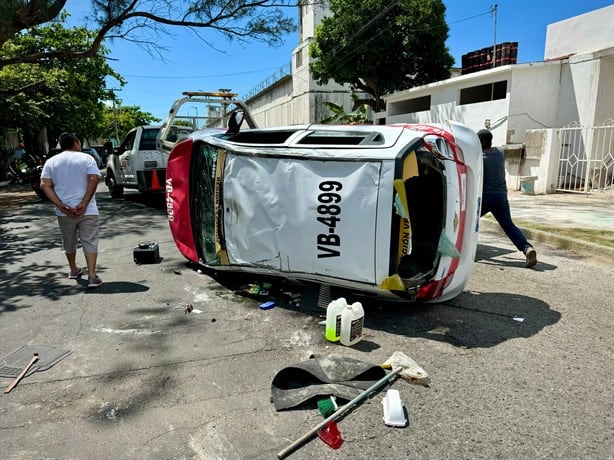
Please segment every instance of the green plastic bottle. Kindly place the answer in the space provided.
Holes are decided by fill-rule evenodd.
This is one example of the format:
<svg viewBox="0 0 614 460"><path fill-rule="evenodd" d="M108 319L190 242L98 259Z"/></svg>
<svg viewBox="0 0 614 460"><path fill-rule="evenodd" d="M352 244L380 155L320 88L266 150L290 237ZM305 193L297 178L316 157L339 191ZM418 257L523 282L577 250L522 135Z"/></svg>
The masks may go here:
<svg viewBox="0 0 614 460"><path fill-rule="evenodd" d="M341 297L330 302L327 308L325 331L325 338L330 341L335 342L340 340L341 328L341 316L343 311L347 305L346 298Z"/></svg>

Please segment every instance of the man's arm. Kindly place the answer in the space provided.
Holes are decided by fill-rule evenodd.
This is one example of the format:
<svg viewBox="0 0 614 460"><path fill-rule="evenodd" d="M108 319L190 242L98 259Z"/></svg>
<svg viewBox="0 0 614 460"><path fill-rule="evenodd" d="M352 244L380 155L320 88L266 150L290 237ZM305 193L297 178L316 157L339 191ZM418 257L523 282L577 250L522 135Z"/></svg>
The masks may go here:
<svg viewBox="0 0 614 460"><path fill-rule="evenodd" d="M90 201L94 195L96 191L99 181L99 176L96 174L88 174L87 179L87 186L85 194L81 201L75 209L78 215L82 215L85 211Z"/></svg>
<svg viewBox="0 0 614 460"><path fill-rule="evenodd" d="M53 181L50 179L41 178L40 187L44 192L45 194L53 204L65 214L72 215L72 212L70 207L61 201L55 192L53 186Z"/></svg>

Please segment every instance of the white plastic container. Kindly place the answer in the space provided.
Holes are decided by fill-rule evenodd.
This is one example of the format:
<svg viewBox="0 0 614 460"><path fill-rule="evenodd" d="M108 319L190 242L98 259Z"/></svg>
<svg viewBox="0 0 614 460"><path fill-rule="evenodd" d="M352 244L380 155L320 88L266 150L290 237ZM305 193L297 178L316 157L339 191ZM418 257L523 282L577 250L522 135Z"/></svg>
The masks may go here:
<svg viewBox="0 0 614 460"><path fill-rule="evenodd" d="M407 420L402 402L400 398L399 390L389 389L386 394L382 402L383 406L384 414L383 420L387 426L404 427L407 425Z"/></svg>
<svg viewBox="0 0 614 460"><path fill-rule="evenodd" d="M345 298L341 297L330 302L327 308L325 331L325 337L327 340L335 342L340 340L341 328L341 318L343 310L348 306Z"/></svg>
<svg viewBox="0 0 614 460"><path fill-rule="evenodd" d="M364 310L362 304L359 302L355 302L344 309L341 315L341 328L340 341L343 345L350 346L360 341L362 337L364 318Z"/></svg>

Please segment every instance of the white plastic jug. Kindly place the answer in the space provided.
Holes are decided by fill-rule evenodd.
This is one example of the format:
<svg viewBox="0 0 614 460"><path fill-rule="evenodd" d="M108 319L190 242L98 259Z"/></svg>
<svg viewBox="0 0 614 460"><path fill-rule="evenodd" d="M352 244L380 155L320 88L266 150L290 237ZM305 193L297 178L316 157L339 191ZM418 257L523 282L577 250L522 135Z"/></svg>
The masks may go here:
<svg viewBox="0 0 614 460"><path fill-rule="evenodd" d="M341 315L341 327L340 342L344 345L348 346L353 345L361 340L364 320L364 310L362 304L359 302L355 302L344 309Z"/></svg>
<svg viewBox="0 0 614 460"><path fill-rule="evenodd" d="M335 342L340 340L341 328L341 315L343 311L347 306L346 298L341 297L330 302L327 308L325 331L325 337L327 340Z"/></svg>

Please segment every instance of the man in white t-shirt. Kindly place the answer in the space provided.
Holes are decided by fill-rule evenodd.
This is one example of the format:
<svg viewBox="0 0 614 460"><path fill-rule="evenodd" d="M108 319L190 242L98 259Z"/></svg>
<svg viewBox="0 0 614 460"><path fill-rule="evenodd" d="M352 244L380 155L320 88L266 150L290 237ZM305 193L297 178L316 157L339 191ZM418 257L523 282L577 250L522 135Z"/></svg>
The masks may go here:
<svg viewBox="0 0 614 460"><path fill-rule="evenodd" d="M87 288L95 288L102 285L102 281L96 274L96 264L98 248L98 242L99 222L95 194L99 179L100 172L94 160L91 156L81 152L81 143L77 136L71 133L62 133L59 140L62 152L47 160L43 167L41 175L41 188L54 205L63 241L63 246L68 262L70 270L68 277L72 279L78 279L83 271L76 263L77 239L82 244L88 272Z"/></svg>

